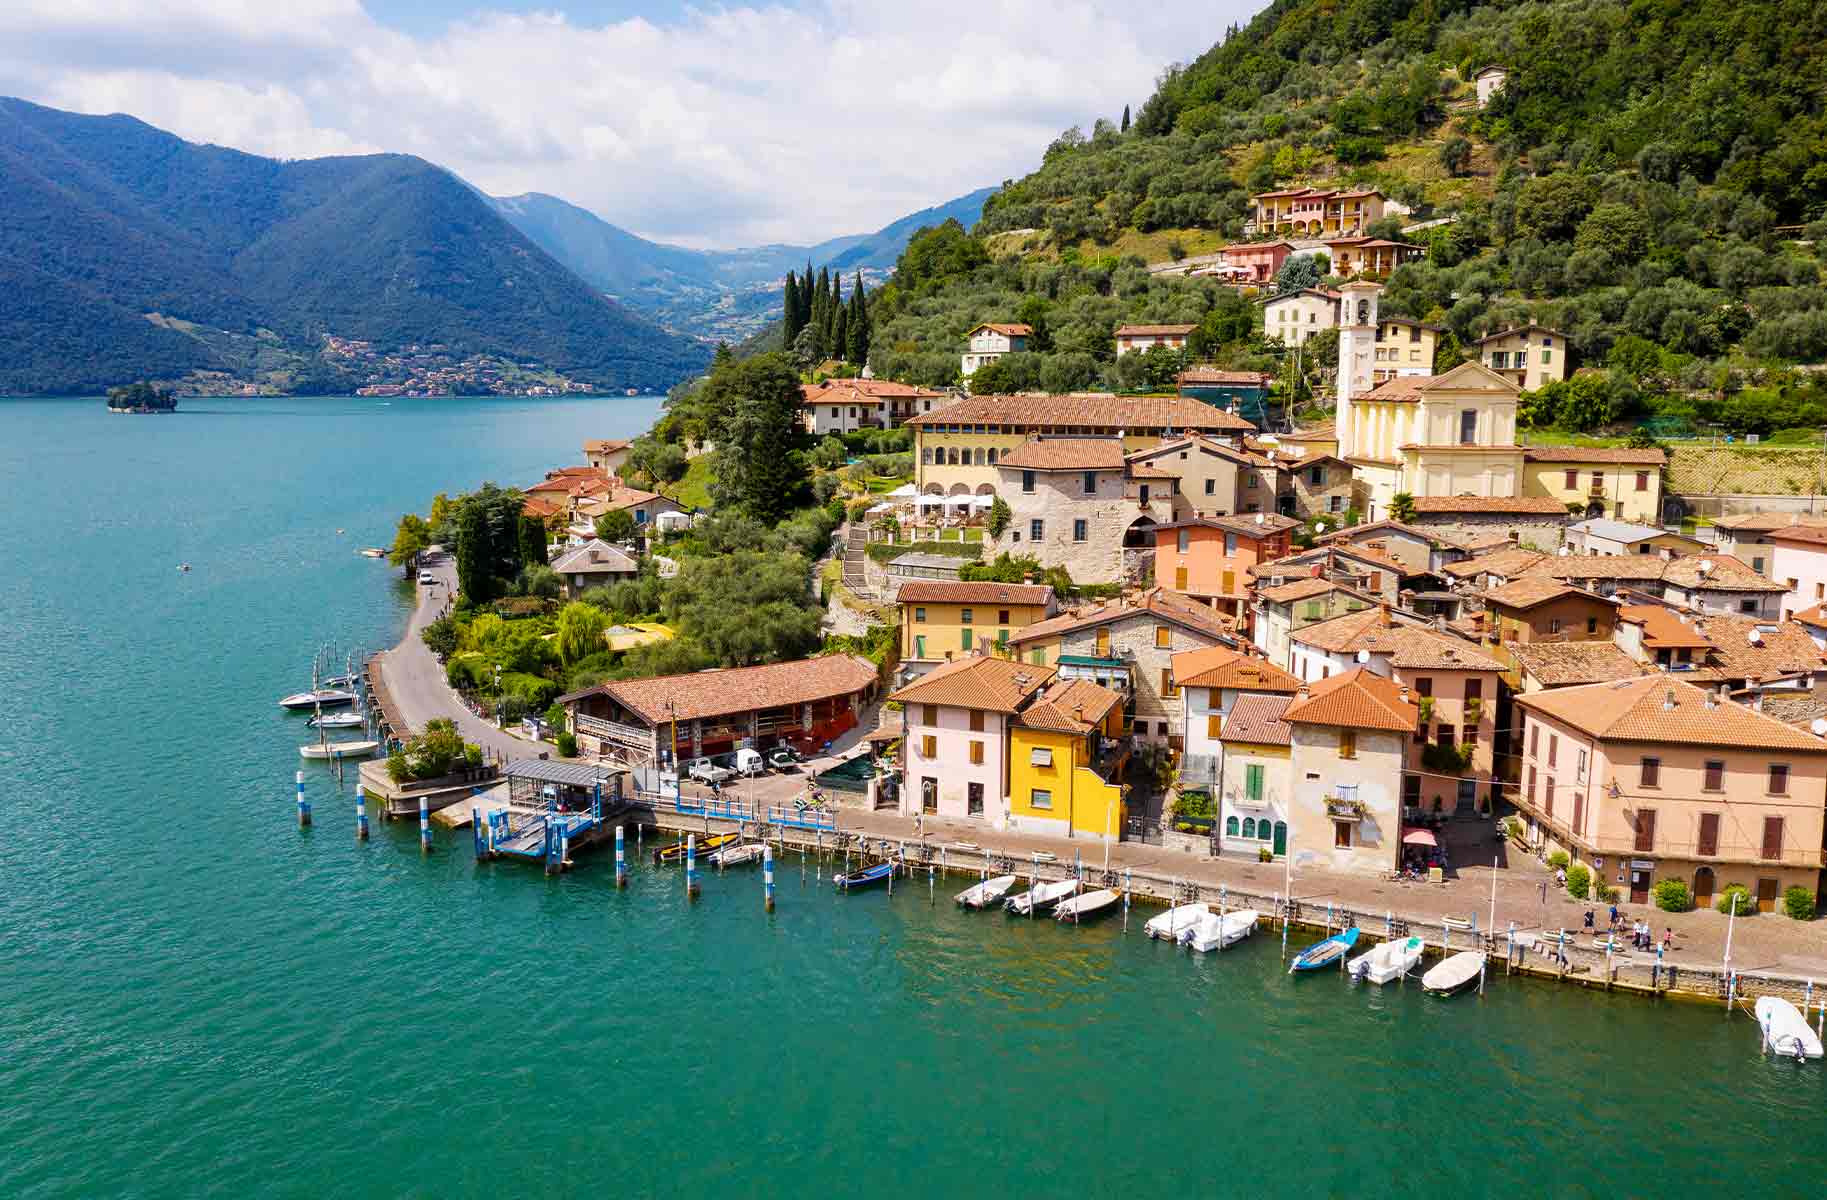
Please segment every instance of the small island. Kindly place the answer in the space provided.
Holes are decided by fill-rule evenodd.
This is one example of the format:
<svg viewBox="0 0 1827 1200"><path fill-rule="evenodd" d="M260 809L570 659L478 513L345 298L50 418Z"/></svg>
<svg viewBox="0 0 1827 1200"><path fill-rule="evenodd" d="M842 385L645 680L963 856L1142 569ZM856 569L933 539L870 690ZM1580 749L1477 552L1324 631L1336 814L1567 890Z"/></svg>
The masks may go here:
<svg viewBox="0 0 1827 1200"><path fill-rule="evenodd" d="M128 385L112 387L107 392L107 406L109 411L115 413L166 413L175 412L177 408L176 396L172 391L160 389L147 382L142 381Z"/></svg>

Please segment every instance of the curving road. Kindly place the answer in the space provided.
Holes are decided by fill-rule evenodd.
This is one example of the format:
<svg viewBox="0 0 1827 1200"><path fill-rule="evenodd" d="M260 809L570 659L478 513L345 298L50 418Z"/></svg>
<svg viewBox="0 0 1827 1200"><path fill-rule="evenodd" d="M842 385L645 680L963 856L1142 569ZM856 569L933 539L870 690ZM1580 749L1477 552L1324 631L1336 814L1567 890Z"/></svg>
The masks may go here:
<svg viewBox="0 0 1827 1200"><path fill-rule="evenodd" d="M386 690L401 718L414 730L422 729L429 720L443 716L453 719L465 740L481 746L487 752L510 759L535 756L552 748L512 736L471 712L447 682L444 668L422 640L421 631L447 608L456 584L454 562L448 554L422 562L422 569L431 571L439 580L435 585L418 584L419 599L400 644L380 656L379 666Z"/></svg>

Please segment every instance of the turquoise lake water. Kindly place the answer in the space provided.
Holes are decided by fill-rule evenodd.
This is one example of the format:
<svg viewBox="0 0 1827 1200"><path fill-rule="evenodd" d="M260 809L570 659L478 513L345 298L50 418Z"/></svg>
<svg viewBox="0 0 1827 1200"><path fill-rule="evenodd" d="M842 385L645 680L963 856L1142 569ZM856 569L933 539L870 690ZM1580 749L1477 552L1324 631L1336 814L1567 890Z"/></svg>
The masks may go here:
<svg viewBox="0 0 1827 1200"><path fill-rule="evenodd" d="M1285 976L1273 934L1224 955L1190 956L1141 937L1143 911L1075 929L953 910L944 883L836 898L789 854L771 917L751 869L706 877L702 899L688 906L678 872L637 865L630 889L617 893L607 855L553 881L517 863L475 864L466 832L420 856L414 827L378 825L369 844L354 842L352 802L321 767L307 772L317 825L297 830L291 788L303 726L273 702L304 684L316 644L391 645L412 597L395 570L353 552L388 540L399 512L486 479L514 485L579 458L582 439L638 433L656 399L193 400L175 417L110 417L96 401L0 401L0 997L0 1197L772 1195L864 1190L937 1195L1656 1195L1698 1188L1762 1196L1818 1196L1827 1141L1827 1067L1760 1060L1753 1023L1717 1011L1496 979L1481 1000Z"/></svg>

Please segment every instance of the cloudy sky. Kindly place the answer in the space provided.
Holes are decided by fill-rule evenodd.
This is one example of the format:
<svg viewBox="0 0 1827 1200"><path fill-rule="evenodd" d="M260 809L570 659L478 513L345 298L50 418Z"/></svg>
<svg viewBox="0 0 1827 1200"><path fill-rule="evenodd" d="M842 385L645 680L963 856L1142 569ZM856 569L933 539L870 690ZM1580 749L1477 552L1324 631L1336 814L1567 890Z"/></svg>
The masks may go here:
<svg viewBox="0 0 1827 1200"><path fill-rule="evenodd" d="M1262 0L1151 4L1080 0L813 0L757 6L577 0L0 0L0 92L75 111L129 113L188 138L286 158L385 150L417 154L447 166L491 193L552 192L646 236L705 247L805 241L873 229L908 212L1029 171L1057 131L1142 103L1165 64L1194 58Z"/></svg>

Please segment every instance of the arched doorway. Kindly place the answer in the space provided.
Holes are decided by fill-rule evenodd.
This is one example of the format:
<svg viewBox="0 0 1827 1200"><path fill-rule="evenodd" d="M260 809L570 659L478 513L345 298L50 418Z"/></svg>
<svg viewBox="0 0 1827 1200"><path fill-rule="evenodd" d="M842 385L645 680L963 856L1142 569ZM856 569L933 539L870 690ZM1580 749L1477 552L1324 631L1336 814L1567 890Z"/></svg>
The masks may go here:
<svg viewBox="0 0 1827 1200"><path fill-rule="evenodd" d="M1123 545L1125 549L1153 549L1155 545L1155 520L1143 515L1130 525L1124 534Z"/></svg>
<svg viewBox="0 0 1827 1200"><path fill-rule="evenodd" d="M1594 500L1588 503L1585 516L1589 519L1603 517L1605 514L1605 506L1602 500Z"/></svg>
<svg viewBox="0 0 1827 1200"><path fill-rule="evenodd" d="M1701 866L1695 872L1692 885L1693 901L1696 908L1710 908L1713 902L1716 886L1714 869L1707 866Z"/></svg>

